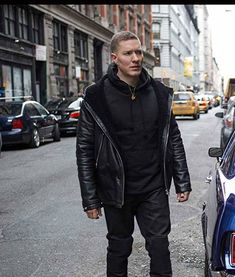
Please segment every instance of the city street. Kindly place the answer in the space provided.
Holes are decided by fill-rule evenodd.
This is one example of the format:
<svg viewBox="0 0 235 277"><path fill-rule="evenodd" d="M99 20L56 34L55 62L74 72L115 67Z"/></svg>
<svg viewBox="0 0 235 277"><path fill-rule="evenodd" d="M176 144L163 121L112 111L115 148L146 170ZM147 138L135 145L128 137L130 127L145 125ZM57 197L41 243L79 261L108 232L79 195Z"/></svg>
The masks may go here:
<svg viewBox="0 0 235 277"><path fill-rule="evenodd" d="M106 250L107 244L106 237L106 230L104 216L97 220L89 220L82 209L79 186L77 175L75 152L75 136L61 137L61 142L47 142L36 149L18 147L3 149L0 159L0 277L105 277ZM208 156L207 151L210 146L219 146L221 120L213 115L222 108L218 107L209 110L208 114L201 114L199 120L193 120L189 118L181 118L177 119L185 146L193 190L189 201L184 203L177 203L173 185L171 190L170 199L172 229L170 235L170 247L174 277L203 277L204 250L200 218L203 203L206 199L208 185L204 182L210 170L213 170L216 160ZM134 237L133 252L129 261L129 277L148 277L149 259L137 225Z"/></svg>

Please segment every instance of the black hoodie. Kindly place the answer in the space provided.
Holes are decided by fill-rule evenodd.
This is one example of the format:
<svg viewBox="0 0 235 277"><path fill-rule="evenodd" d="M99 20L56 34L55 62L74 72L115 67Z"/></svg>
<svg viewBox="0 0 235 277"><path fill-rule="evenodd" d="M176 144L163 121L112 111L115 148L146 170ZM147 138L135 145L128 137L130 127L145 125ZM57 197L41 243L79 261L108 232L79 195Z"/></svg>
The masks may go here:
<svg viewBox="0 0 235 277"><path fill-rule="evenodd" d="M112 63L108 69L108 77L104 83L105 102L107 103L107 109L109 113L111 123L115 132L122 155L125 169L126 179L126 194L136 194L148 192L163 185L160 174L158 138L159 114L158 102L153 88L151 84L150 77L145 69L142 69L139 84L134 88L123 81L117 76L117 67ZM135 99L130 98L134 93Z"/></svg>

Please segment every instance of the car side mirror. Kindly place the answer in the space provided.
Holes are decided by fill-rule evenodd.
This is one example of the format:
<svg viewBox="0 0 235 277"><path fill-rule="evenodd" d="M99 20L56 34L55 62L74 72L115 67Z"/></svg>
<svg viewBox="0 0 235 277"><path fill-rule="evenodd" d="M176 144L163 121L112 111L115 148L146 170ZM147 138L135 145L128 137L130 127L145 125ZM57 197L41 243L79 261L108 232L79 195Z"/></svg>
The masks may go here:
<svg viewBox="0 0 235 277"><path fill-rule="evenodd" d="M217 158L222 157L223 151L221 148L217 147L211 147L210 149L209 147L208 154L210 157L215 157Z"/></svg>
<svg viewBox="0 0 235 277"><path fill-rule="evenodd" d="M218 112L214 114L216 115L215 116L219 118L223 118L224 116L224 112Z"/></svg>

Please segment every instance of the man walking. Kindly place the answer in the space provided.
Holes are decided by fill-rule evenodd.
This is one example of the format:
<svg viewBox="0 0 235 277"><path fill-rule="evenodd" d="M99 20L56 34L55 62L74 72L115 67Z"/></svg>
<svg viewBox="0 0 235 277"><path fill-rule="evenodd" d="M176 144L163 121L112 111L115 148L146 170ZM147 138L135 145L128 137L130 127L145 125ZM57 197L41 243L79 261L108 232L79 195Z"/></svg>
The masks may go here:
<svg viewBox="0 0 235 277"><path fill-rule="evenodd" d="M146 244L146 248L150 257L150 277L172 276L168 237L170 230L170 216L168 198L172 177L173 177L177 198L179 202L187 201L191 190L190 178L182 138L176 121L171 111L172 89L153 79L142 66L143 60L143 53L139 38L134 34L128 31L122 31L114 35L111 41L111 57L112 61L107 72L101 80L86 89L81 111L77 134L77 147L76 151L77 159L78 175L80 183L83 208L89 218L96 219L102 215L101 208L103 207L108 231L107 236L108 241L107 254L107 277L128 277L128 258L132 251L134 224L135 217Z"/></svg>

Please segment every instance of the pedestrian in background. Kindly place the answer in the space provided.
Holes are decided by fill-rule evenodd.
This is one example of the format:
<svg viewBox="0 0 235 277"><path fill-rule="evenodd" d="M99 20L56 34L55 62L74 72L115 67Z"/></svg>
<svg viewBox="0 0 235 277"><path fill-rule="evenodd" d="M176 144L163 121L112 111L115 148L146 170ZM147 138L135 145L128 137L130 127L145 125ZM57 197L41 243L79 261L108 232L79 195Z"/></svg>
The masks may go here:
<svg viewBox="0 0 235 277"><path fill-rule="evenodd" d="M84 100L82 104L77 136L77 146L76 150L78 174L80 184L83 208L89 218L98 219L102 214L101 210L103 206L106 221L108 245L107 250L107 277L128 277L128 258L132 251L134 224L135 217L146 244L146 248L150 257L150 277L172 276L172 269L170 257L168 236L171 228L168 197L172 178L173 177L177 198L179 202L187 201L191 190L190 178L182 138L176 121L171 111L172 96L173 90L160 82L153 79L143 67L143 52L139 38L134 34L128 31L123 31L115 34L111 41L111 57L112 61L107 72L101 80L86 89Z"/></svg>

